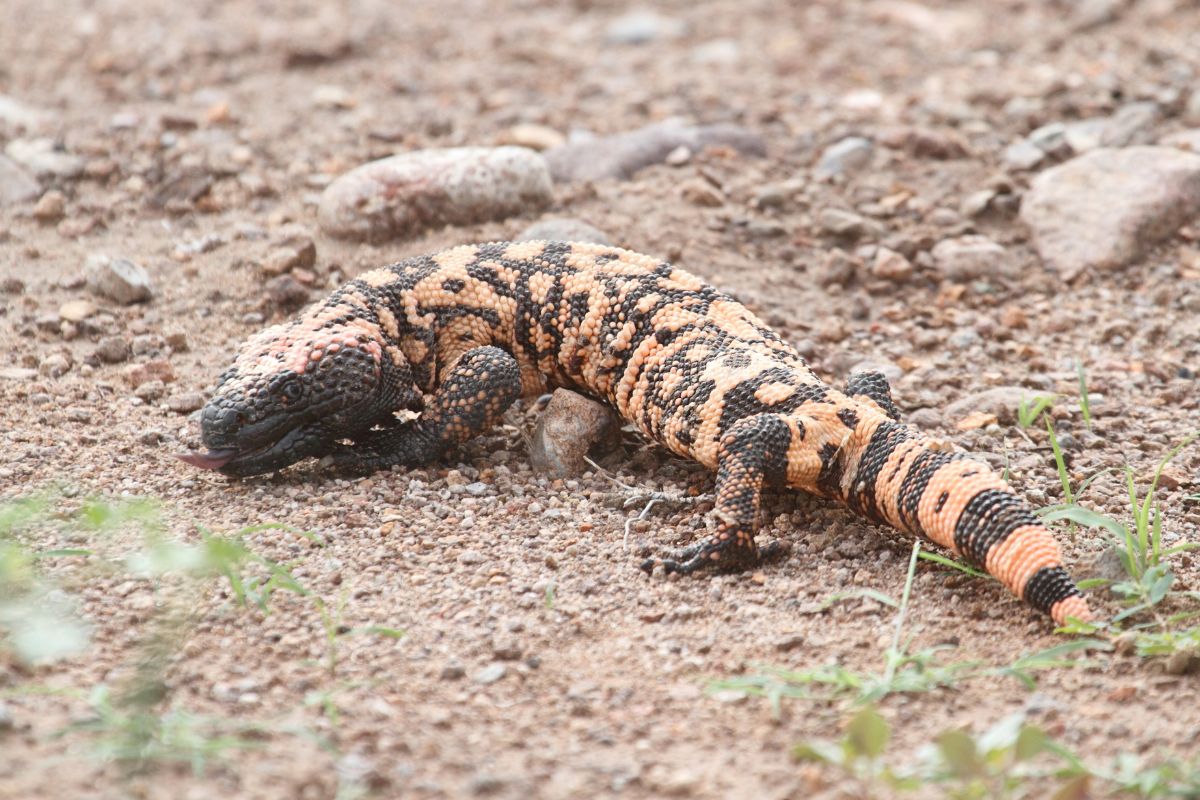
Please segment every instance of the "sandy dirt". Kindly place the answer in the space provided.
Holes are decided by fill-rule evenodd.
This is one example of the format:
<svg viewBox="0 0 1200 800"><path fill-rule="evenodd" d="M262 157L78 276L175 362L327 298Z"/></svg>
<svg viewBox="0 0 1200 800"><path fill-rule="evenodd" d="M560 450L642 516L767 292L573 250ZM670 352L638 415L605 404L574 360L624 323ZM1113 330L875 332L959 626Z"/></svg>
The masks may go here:
<svg viewBox="0 0 1200 800"><path fill-rule="evenodd" d="M171 456L198 441L187 394L207 391L245 337L289 312L268 294L260 265L283 226L295 223L317 235L311 297L366 268L470 240L508 239L543 216L579 217L624 246L669 258L735 294L797 344L821 374L838 383L859 363L885 365L907 417L964 449L990 454L1038 506L1062 499L1045 433L1022 434L1010 419L964 432L943 411L952 402L1000 385L1061 393L1054 419L1076 478L1128 463L1143 476L1195 427L1200 359L1200 227L1187 228L1126 269L1065 281L1042 266L1014 212L1030 175L1004 166L1002 150L1043 123L1110 113L1133 99L1160 104L1154 137L1187 127L1181 116L1200 67L1200 10L1186 2L1111 3L1093 20L1069 3L959 2L941 10L904 2L667 2L657 8L670 24L644 45L608 42L605 29L630 8L606 0L302 4L263 2L102 2L8 0L0 37L0 91L45 114L28 129L0 122L0 142L49 136L83 161L82 174L41 181L64 195L64 216L34 215L37 198L0 208L0 367L18 369L0 383L0 499L69 486L65 509L89 494L159 497L174 537L274 522L319 534L326 546L274 529L248 536L252 549L282 563L341 616L340 626L401 628L406 636L342 635L331 673L323 619L309 600L279 593L269 615L236 609L215 581L195 598L195 619L169 664L166 706L264 726L255 750L231 750L202 774L170 766L132 777L95 756L89 736L55 733L90 716L85 693L128 673L163 595L127 575L54 564L96 630L86 653L33 671L0 662L0 689L14 728L0 732L0 798L389 797L808 797L822 782L787 755L797 740L838 735L843 706L794 700L776 720L765 702L706 696L708 683L770 665L878 669L895 614L881 603L856 599L817 610L830 594L861 587L900 596L910 543L811 498L772 497L760 535L792 543L791 558L748 575L678 579L648 578L636 568L645 547L682 545L704 532L704 506L655 513L622 544L625 519L612 478L648 490L708 492L710 476L629 434L597 473L563 481L535 475L524 454L537 411L524 404L446 465L346 482L308 465L240 483L196 471ZM503 143L518 123L615 134L672 116L741 124L767 138L765 160L711 150L619 180L556 187L552 209L382 245L350 245L319 236L315 209L323 186L366 160L416 148ZM1200 755L1195 676L1168 675L1158 661L1098 653L1091 666L1045 672L1035 693L1003 677L882 703L904 754L951 726L978 730L1021 708L1067 745L1102 764L1117 753ZM905 631L915 649L948 644L947 659L1000 663L1059 642L1048 621L989 583L922 563ZM1003 246L1015 271L957 283L939 274L926 255L940 239L981 232ZM143 264L156 286L152 301L123 306L87 292L83 264L96 253ZM1161 497L1168 541L1197 540L1200 512L1191 501L1200 450L1183 452ZM824 147L852 134L876 141L870 166L824 182L811 173ZM1084 578L1106 545L1098 532L1061 530L1066 560ZM819 214L829 208L854 211L878 226L850 243L823 232ZM908 255L916 271L899 282L871 275L873 244ZM1083 501L1110 514L1125 514L1119 475L1095 481ZM126 371L165 358L174 378L137 396ZM834 246L861 263L846 286L825 279ZM1094 425L1084 428L1077 402L1076 360L1087 367ZM98 341L116 335L133 346L125 363L98 360ZM978 217L962 211L971 194L1000 187L1000 202ZM83 323L63 325L59 308L80 299L99 306ZM716 205L697 204L683 188L696 179L720 190ZM1200 590L1200 570L1186 557L1175 564L1180 587ZM1119 608L1102 592L1093 601L1104 614ZM41 547L73 546L46 533ZM194 198L188 180L211 184ZM105 546L135 546L131 533Z"/></svg>

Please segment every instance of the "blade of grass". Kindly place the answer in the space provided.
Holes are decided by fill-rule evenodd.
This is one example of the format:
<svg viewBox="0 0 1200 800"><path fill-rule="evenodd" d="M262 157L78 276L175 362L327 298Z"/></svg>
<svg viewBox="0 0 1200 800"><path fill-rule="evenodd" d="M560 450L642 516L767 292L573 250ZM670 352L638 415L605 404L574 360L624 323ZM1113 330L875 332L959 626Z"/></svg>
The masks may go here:
<svg viewBox="0 0 1200 800"><path fill-rule="evenodd" d="M1086 427L1090 430L1092 426L1092 421L1088 389L1086 379L1086 374L1081 360L1076 362L1079 385L1080 406L1083 419Z"/></svg>
<svg viewBox="0 0 1200 800"><path fill-rule="evenodd" d="M920 559L929 561L949 567L974 577L989 579L993 577L988 574L964 563L941 555L930 551L926 551L922 550L919 555Z"/></svg>

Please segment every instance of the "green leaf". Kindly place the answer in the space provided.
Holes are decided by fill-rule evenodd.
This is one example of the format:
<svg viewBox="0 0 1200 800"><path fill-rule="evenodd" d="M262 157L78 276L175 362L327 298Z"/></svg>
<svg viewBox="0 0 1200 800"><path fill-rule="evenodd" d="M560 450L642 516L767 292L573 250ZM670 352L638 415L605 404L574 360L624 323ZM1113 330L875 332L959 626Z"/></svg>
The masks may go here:
<svg viewBox="0 0 1200 800"><path fill-rule="evenodd" d="M836 746L828 742L818 741L813 741L796 745L792 750L792 758L800 762L811 762L831 764L841 764L841 752Z"/></svg>
<svg viewBox="0 0 1200 800"><path fill-rule="evenodd" d="M91 550L83 549L57 549L55 550L37 551L32 555L36 559L62 557L88 557L93 554Z"/></svg>
<svg viewBox="0 0 1200 800"><path fill-rule="evenodd" d="M1041 514L1043 521L1047 522L1066 520L1079 524L1086 528L1102 528L1108 530L1121 539L1129 535L1126 527L1115 519L1075 504L1068 504L1052 508Z"/></svg>
<svg viewBox="0 0 1200 800"><path fill-rule="evenodd" d="M1090 800L1093 796L1089 789L1091 775L1081 774L1072 778L1065 783L1051 796L1050 800Z"/></svg>
<svg viewBox="0 0 1200 800"><path fill-rule="evenodd" d="M974 577L990 579L995 579L986 573L956 560L926 550L922 550L919 555L921 559L934 562L954 569Z"/></svg>
<svg viewBox="0 0 1200 800"><path fill-rule="evenodd" d="M816 614L826 610L835 604L844 600L859 598L869 598L889 607L897 608L900 604L890 596L876 590L868 588L862 588L836 593L826 598L816 610Z"/></svg>
<svg viewBox="0 0 1200 800"><path fill-rule="evenodd" d="M973 739L965 731L951 730L940 735L936 740L938 749L944 761L954 775L961 778L970 778L978 775L981 771L982 764Z"/></svg>
<svg viewBox="0 0 1200 800"><path fill-rule="evenodd" d="M350 633L359 634L364 633L378 635L390 638L398 639L403 638L406 634L404 630L378 626L365 626L352 629Z"/></svg>
<svg viewBox="0 0 1200 800"><path fill-rule="evenodd" d="M1081 590L1086 590L1104 587L1114 582L1112 580L1104 578L1092 578L1079 581L1075 585Z"/></svg>
<svg viewBox="0 0 1200 800"><path fill-rule="evenodd" d="M1023 725L1019 733L1014 748L1014 757L1016 761L1024 761L1032 758L1044 751L1048 738L1044 731L1035 726Z"/></svg>
<svg viewBox="0 0 1200 800"><path fill-rule="evenodd" d="M874 759L878 758L883 754L890 736L890 729L888 723L873 707L867 706L857 713L849 724L846 737L855 754Z"/></svg>

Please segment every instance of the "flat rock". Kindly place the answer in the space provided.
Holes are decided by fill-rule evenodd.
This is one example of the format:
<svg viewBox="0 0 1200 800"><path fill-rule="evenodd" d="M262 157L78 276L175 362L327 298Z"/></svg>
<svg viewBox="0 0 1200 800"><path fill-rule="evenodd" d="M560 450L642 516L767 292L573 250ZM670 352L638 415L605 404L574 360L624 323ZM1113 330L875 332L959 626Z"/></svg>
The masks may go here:
<svg viewBox="0 0 1200 800"><path fill-rule="evenodd" d="M37 369L22 367L9 367L0 367L0 380L24 381L37 377Z"/></svg>
<svg viewBox="0 0 1200 800"><path fill-rule="evenodd" d="M953 423L966 418L975 412L994 416L1000 421L1008 423L1016 419L1017 410L1024 398L1026 403L1033 404L1040 396L1050 397L1051 393L1018 386L998 386L963 397L947 405L945 409L945 418Z"/></svg>
<svg viewBox="0 0 1200 800"><path fill-rule="evenodd" d="M0 94L0 122L13 127L28 130L36 129L47 123L52 119L52 115L47 111L32 107L8 95Z"/></svg>
<svg viewBox="0 0 1200 800"><path fill-rule="evenodd" d="M59 317L63 320L76 323L80 322L88 318L97 312L97 308L95 304L86 300L73 300L62 304L58 313Z"/></svg>
<svg viewBox="0 0 1200 800"><path fill-rule="evenodd" d="M11 159L4 155L0 155L0 207L32 200L40 195L41 191L40 185L31 173Z"/></svg>
<svg viewBox="0 0 1200 800"><path fill-rule="evenodd" d="M695 154L709 147L727 147L744 156L763 157L767 154L765 140L759 134L733 124L688 125L676 120L668 120L624 133L576 141L546 151L545 155L554 179L563 182L629 178L643 168L665 162L670 154L681 147Z"/></svg>
<svg viewBox="0 0 1200 800"><path fill-rule="evenodd" d="M153 295L152 283L149 275L144 268L127 259L113 258L98 254L94 254L88 257L85 266L85 275L88 289L94 293L123 305L128 305L149 300Z"/></svg>
<svg viewBox="0 0 1200 800"><path fill-rule="evenodd" d="M574 218L549 218L535 223L518 234L514 241L538 240L594 243L604 245L612 245L613 243L606 234L582 220Z"/></svg>
<svg viewBox="0 0 1200 800"><path fill-rule="evenodd" d="M205 397L201 392L195 391L190 391L172 395L167 398L166 403L170 411L177 414L189 414L203 407L205 403Z"/></svg>
<svg viewBox="0 0 1200 800"><path fill-rule="evenodd" d="M1192 128L1167 135L1160 140L1159 144L1167 147L1171 147L1200 154L1200 128Z"/></svg>
<svg viewBox="0 0 1200 800"><path fill-rule="evenodd" d="M82 157L69 153L58 147L54 141L48 138L38 139L16 139L9 142L5 149L6 155L39 178L74 178L82 174L86 163Z"/></svg>
<svg viewBox="0 0 1200 800"><path fill-rule="evenodd" d="M164 384L175 381L176 376L170 363L164 359L156 359L143 363L129 365L123 370L122 375L129 384L135 388L152 381L158 381Z"/></svg>
<svg viewBox="0 0 1200 800"><path fill-rule="evenodd" d="M677 38L686 32L686 23L681 20L665 16L648 9L640 9L631 11L612 20L605 30L604 39L608 44L633 45L645 44L662 39Z"/></svg>
<svg viewBox="0 0 1200 800"><path fill-rule="evenodd" d="M956 238L943 240L936 244L931 252L935 266L948 279L961 282L984 279L997 276L1009 276L1013 273L1014 262L1007 250L999 244L984 236L978 235L969 235Z"/></svg>
<svg viewBox="0 0 1200 800"><path fill-rule="evenodd" d="M1036 248L1045 263L1069 279L1088 269L1112 270L1134 261L1153 245L1174 233L1180 226L1200 213L1200 156L1169 148L1143 146L1118 149L1100 148L1037 175L1021 205L1020 218L1030 230Z"/></svg>
<svg viewBox="0 0 1200 800"><path fill-rule="evenodd" d="M819 179L830 178L865 167L870 164L874 151L874 144L864 137L852 136L840 140L826 148L822 153L814 170L814 176Z"/></svg>
<svg viewBox="0 0 1200 800"><path fill-rule="evenodd" d="M539 154L526 148L504 146L495 148L467 147L416 151L367 163L334 180L322 194L319 213L321 229L337 238L376 242L413 236L427 229L447 225L473 224L542 209L552 201L552 183L546 163Z"/></svg>
<svg viewBox="0 0 1200 800"><path fill-rule="evenodd" d="M585 458L590 448L616 430L612 412L607 406L566 389L559 388L555 390L548 405L536 424L530 447L530 461L535 470L563 477L578 475L587 469Z"/></svg>

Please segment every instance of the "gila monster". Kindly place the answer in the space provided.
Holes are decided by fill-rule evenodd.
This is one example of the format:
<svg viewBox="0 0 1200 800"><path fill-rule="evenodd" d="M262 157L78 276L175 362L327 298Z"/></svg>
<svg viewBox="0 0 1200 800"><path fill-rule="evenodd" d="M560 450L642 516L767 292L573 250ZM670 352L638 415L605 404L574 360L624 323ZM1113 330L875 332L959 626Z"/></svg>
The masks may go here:
<svg viewBox="0 0 1200 800"><path fill-rule="evenodd" d="M240 477L278 470L310 456L331 459L335 468L360 474L391 467L426 465L492 426L515 400L562 386L603 401L652 439L716 472L715 534L664 559L651 559L642 567L686 574L705 567L739 571L782 553L782 546L756 547L754 536L763 485L783 485L833 499L868 519L926 538L982 568L1057 623L1089 617L1088 605L1063 568L1057 544L1026 503L989 466L944 449L903 422L880 373L859 373L840 392L822 382L793 347L738 302L690 273L649 256L596 244L528 241L463 246L366 272L289 322L269 328L248 341L201 413L201 435L208 452L180 456L193 465ZM398 420L400 409L420 412L416 419Z"/></svg>

